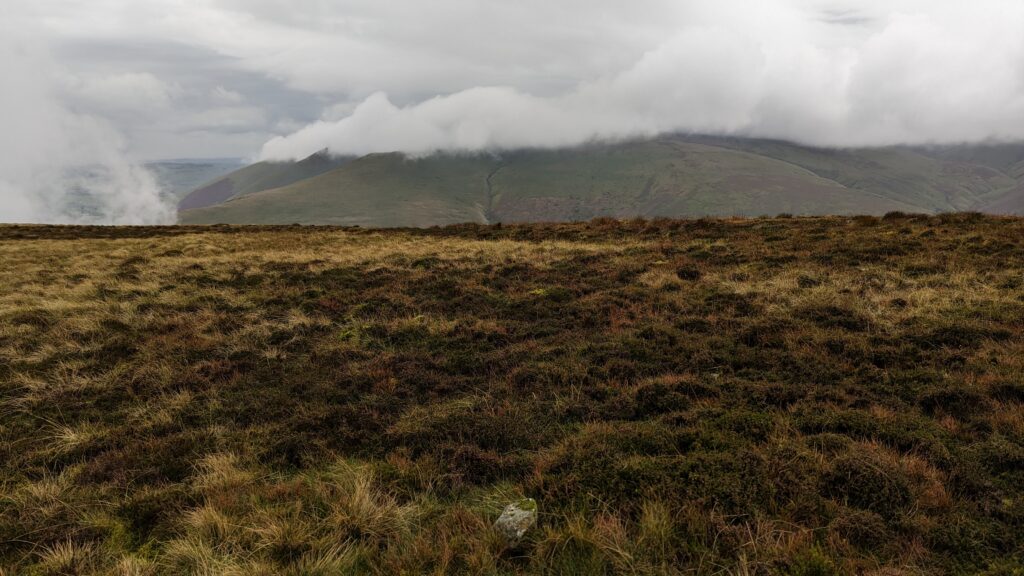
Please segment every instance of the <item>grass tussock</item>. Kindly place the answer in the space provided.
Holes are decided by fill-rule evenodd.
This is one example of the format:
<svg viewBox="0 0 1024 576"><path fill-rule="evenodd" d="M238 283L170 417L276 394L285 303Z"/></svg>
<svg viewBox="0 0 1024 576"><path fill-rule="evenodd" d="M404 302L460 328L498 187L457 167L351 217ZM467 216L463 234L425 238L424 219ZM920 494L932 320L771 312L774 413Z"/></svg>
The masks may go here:
<svg viewBox="0 0 1024 576"><path fill-rule="evenodd" d="M743 220L643 221L379 231L306 227L122 228L0 226L0 502L0 575L345 574L1019 574L1024 548L1024 220L1005 218L893 214L883 218L790 218ZM505 505L527 496L539 502L540 521L520 542L510 546L492 527Z"/></svg>

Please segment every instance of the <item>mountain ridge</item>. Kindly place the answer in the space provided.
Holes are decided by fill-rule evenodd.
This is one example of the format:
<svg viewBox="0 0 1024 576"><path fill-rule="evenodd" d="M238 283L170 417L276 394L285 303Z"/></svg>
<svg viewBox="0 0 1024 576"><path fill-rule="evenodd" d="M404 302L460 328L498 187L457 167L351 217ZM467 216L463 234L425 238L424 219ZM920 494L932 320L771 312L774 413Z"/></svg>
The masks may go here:
<svg viewBox="0 0 1024 576"><path fill-rule="evenodd" d="M288 223L419 227L467 222L488 223L586 220L596 217L669 217L852 214L880 214L891 211L934 213L959 211L1024 212L1024 144L853 149L822 149L781 141L693 135L669 135L655 138L550 150L516 150L499 153L445 154L413 158L397 153L375 153L356 158L336 158L321 152L299 162L254 164L198 189L183 200L179 211L181 223L283 224Z"/></svg>

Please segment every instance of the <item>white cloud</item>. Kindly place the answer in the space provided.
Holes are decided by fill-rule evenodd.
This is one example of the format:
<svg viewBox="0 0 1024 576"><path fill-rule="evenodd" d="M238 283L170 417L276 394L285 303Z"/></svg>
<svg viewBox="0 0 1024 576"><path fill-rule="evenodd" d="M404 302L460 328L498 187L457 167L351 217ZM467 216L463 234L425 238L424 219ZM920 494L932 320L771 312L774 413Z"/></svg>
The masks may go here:
<svg viewBox="0 0 1024 576"><path fill-rule="evenodd" d="M101 76L81 77L69 75L64 78L63 87L71 100L92 110L116 113L154 114L169 109L180 88L169 85L150 73L142 72L127 72Z"/></svg>
<svg viewBox="0 0 1024 576"><path fill-rule="evenodd" d="M230 90L218 84L211 92L211 99L222 104L239 104L245 100L244 96L240 93L236 91Z"/></svg>
<svg viewBox="0 0 1024 576"><path fill-rule="evenodd" d="M0 74L5 80L5 87L0 92L0 120L4 133L0 143L0 222L91 222L113 224L165 223L173 220L173 212L161 202L156 184L151 175L125 158L120 135L106 123L96 118L71 112L59 100L54 89L54 78L58 75L47 56L45 48L30 40L31 36L23 23L12 18L0 26Z"/></svg>
<svg viewBox="0 0 1024 576"><path fill-rule="evenodd" d="M597 137L619 137L670 130L708 131L792 139L812 144L853 145L1024 138L1024 4L1017 0L728 0L523 0L511 3L504 0L334 0L38 0L32 3L44 33L83 69L79 77L123 78L124 74L148 74L172 89L170 106L151 124L104 108L98 98L81 106L109 117L133 144L152 154L179 149L194 128L205 130L204 148L226 150L252 140L236 134L288 130L263 148L266 156L299 156L327 145L346 152L567 144ZM160 101L155 91L139 101Z"/></svg>
<svg viewBox="0 0 1024 576"><path fill-rule="evenodd" d="M850 146L1024 138L1024 22L1024 4L1002 0L983 0L969 4L904 2L886 13L809 10L806 4L778 0L759 3L699 2L691 4L693 20L620 71L580 82L562 94L537 96L516 87L471 88L406 106L395 106L385 93L373 94L342 119L326 119L264 145L263 158L298 158L325 147L343 155L396 150L411 152L565 146L597 138L618 138L672 131L706 132L790 139L817 145ZM858 33L830 34L836 28L845 29L853 21Z"/></svg>
<svg viewBox="0 0 1024 576"><path fill-rule="evenodd" d="M168 120L165 125L172 126L174 131L181 132L220 130L228 131L240 129L246 129L256 126L262 126L266 121L266 114L262 109L252 106L219 106L193 112L180 114Z"/></svg>

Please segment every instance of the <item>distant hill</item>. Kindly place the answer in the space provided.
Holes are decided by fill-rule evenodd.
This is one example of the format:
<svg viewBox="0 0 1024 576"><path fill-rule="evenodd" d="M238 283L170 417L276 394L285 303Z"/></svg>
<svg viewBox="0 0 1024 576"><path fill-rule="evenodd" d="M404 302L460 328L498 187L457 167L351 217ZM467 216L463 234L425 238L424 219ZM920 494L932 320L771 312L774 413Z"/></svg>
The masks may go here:
<svg viewBox="0 0 1024 576"><path fill-rule="evenodd" d="M236 171L246 165L239 159L182 159L149 162L144 165L155 177L163 195L169 202L176 203L199 187L203 186L209 182Z"/></svg>
<svg viewBox="0 0 1024 576"><path fill-rule="evenodd" d="M229 199L284 186L330 171L344 165L351 158L330 156L325 152L319 152L299 162L260 162L237 170L202 185L183 198L179 204L179 210L187 210L216 205Z"/></svg>
<svg viewBox="0 0 1024 576"><path fill-rule="evenodd" d="M1024 210L1024 145L996 145L862 149L819 149L780 141L677 135L650 139L555 150L525 150L492 154L440 154L424 158L409 158L399 154L373 154L358 158L333 158L322 152L299 162L261 163L239 170L193 192L181 202L181 223L288 223L418 227L464 222L493 223L585 220L602 216L621 218L643 217L752 216L780 214L881 214L892 211L933 213L972 210L1013 213Z"/></svg>
<svg viewBox="0 0 1024 576"><path fill-rule="evenodd" d="M52 214L55 218L78 222L106 222L109 217L109 201L107 185L113 177L109 167L98 165L73 166L60 172L66 184L61 200ZM174 206L198 187L236 171L245 166L241 159L176 159L145 162L141 165L154 179L161 202L168 206Z"/></svg>
<svg viewBox="0 0 1024 576"><path fill-rule="evenodd" d="M980 207L978 211L994 214L1024 215L1024 179L1023 177L1017 187L1002 194L996 198Z"/></svg>

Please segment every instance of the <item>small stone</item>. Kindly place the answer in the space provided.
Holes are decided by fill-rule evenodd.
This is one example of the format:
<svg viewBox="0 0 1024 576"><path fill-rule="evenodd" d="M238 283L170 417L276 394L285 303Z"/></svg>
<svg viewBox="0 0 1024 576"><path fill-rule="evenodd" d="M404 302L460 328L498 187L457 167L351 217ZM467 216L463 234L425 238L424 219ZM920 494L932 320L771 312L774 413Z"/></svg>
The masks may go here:
<svg viewBox="0 0 1024 576"><path fill-rule="evenodd" d="M537 521L537 505L534 499L526 498L514 503L509 504L495 523L495 527L511 546L517 544L523 536Z"/></svg>

